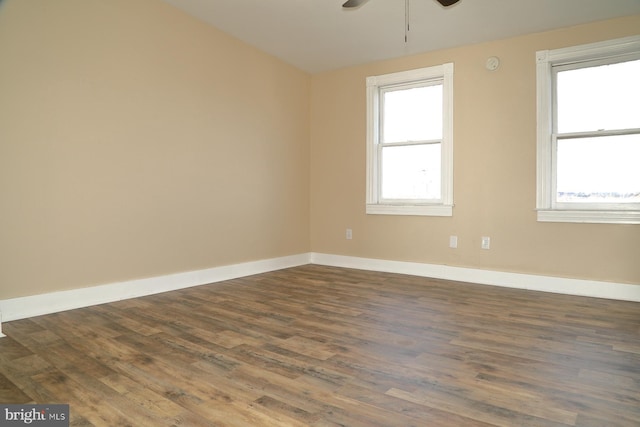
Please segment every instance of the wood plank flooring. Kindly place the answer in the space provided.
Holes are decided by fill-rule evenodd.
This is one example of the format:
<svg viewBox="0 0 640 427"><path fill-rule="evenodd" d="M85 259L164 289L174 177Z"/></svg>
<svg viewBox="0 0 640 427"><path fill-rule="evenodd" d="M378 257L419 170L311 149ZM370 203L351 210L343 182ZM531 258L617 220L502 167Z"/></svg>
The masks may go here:
<svg viewBox="0 0 640 427"><path fill-rule="evenodd" d="M314 426L318 427L427 426L640 426L640 303L584 298L443 281L408 276L309 265L178 291L2 324L7 337L0 340L0 403L69 403L73 426Z"/></svg>

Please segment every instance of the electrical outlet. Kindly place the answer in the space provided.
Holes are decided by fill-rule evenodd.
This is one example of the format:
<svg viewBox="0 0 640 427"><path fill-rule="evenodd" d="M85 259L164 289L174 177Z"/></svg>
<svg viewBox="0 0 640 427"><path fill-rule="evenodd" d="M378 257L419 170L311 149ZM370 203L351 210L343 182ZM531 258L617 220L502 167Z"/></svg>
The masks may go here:
<svg viewBox="0 0 640 427"><path fill-rule="evenodd" d="M484 236L483 236L481 240L481 248L484 249L490 249L490 237Z"/></svg>
<svg viewBox="0 0 640 427"><path fill-rule="evenodd" d="M449 247L452 248L457 248L458 244L458 237L456 236L450 236L449 241Z"/></svg>
<svg viewBox="0 0 640 427"><path fill-rule="evenodd" d="M352 240L352 229L348 228L347 227L345 236L347 240Z"/></svg>

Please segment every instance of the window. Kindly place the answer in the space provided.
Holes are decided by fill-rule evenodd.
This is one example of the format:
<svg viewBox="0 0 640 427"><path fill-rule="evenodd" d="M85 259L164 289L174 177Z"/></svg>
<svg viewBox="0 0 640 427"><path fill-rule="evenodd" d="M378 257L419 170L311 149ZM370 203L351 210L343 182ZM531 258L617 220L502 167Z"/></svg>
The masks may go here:
<svg viewBox="0 0 640 427"><path fill-rule="evenodd" d="M611 41L556 50L537 52L538 151L537 186L538 221L569 222L616 223L640 224L640 77L640 37L635 36Z"/></svg>
<svg viewBox="0 0 640 427"><path fill-rule="evenodd" d="M453 86L453 63L432 67L371 77L367 79L367 214L373 214L452 216L453 199L452 100Z"/></svg>

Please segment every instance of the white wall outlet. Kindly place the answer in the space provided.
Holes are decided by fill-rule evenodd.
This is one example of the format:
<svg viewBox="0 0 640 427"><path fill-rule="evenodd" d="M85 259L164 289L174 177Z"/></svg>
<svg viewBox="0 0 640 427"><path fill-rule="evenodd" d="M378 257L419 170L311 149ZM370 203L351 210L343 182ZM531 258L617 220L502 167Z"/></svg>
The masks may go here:
<svg viewBox="0 0 640 427"><path fill-rule="evenodd" d="M450 236L449 239L449 247L452 248L457 248L458 244L458 237L456 236Z"/></svg>
<svg viewBox="0 0 640 427"><path fill-rule="evenodd" d="M352 229L348 228L347 227L345 236L347 240L352 240Z"/></svg>
<svg viewBox="0 0 640 427"><path fill-rule="evenodd" d="M484 249L490 249L490 237L484 236L481 239L481 248Z"/></svg>

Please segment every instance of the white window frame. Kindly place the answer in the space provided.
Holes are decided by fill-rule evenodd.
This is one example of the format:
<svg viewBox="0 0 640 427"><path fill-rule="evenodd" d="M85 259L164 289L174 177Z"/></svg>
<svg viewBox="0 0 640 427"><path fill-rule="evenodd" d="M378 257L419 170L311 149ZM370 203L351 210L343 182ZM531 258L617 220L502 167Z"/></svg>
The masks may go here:
<svg viewBox="0 0 640 427"><path fill-rule="evenodd" d="M637 57L640 50L640 36L632 36L619 39L553 50L543 50L536 52L537 74L537 199L536 204L538 221L543 222L609 223L628 224L640 224L640 210L619 205L601 203L582 207L576 204L556 203L554 193L556 176L555 159L556 135L554 125L554 83L553 68L565 65L601 59L628 58Z"/></svg>
<svg viewBox="0 0 640 427"><path fill-rule="evenodd" d="M367 180L366 213L372 214L433 216L453 216L453 75L454 67L452 62L441 65L389 74L367 77L366 81L367 91ZM443 132L441 144L441 197L438 203L420 203L416 201L386 201L381 198L380 162L378 146L381 137L380 132L380 94L382 90L392 85L417 84L422 83L442 82L443 88Z"/></svg>

